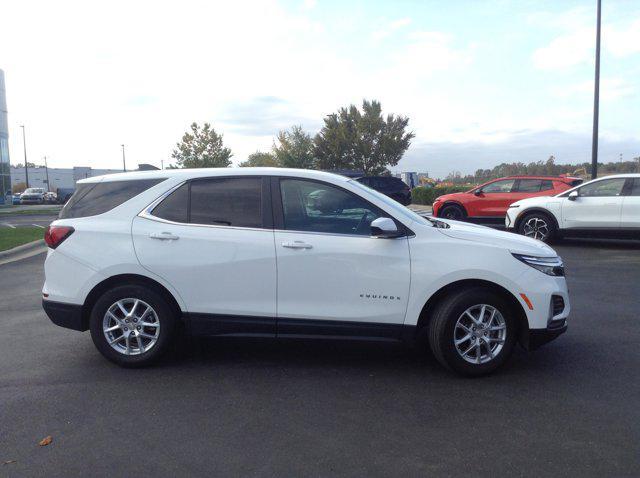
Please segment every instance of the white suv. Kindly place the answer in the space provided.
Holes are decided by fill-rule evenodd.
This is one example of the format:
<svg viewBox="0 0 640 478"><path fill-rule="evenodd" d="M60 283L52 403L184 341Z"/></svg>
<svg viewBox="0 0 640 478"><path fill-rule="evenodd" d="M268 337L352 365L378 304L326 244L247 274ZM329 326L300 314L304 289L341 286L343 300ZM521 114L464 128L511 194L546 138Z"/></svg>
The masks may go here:
<svg viewBox="0 0 640 478"><path fill-rule="evenodd" d="M640 238L640 174L619 174L596 179L551 197L535 197L518 201L510 205L505 220L505 226L527 236L547 242L560 235L581 235L592 236L599 235Z"/></svg>
<svg viewBox="0 0 640 478"><path fill-rule="evenodd" d="M393 200L353 180L341 176L313 171L264 168L237 168L123 173L83 180L45 236L49 249L46 261L43 307L55 324L81 331L89 330L96 347L108 359L126 367L149 364L163 354L182 323L191 334L238 336L349 338L381 340L426 340L440 363L462 374L479 375L492 371L506 361L516 342L531 350L565 332L570 307L562 261L552 249L539 241L470 224L423 218Z"/></svg>

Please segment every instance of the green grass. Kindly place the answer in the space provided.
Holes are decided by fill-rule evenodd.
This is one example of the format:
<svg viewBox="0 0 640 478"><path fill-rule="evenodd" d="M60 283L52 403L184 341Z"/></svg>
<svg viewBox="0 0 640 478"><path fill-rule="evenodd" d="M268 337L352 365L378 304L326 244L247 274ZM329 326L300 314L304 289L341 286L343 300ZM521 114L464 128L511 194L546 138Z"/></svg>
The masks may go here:
<svg viewBox="0 0 640 478"><path fill-rule="evenodd" d="M0 227L0 251L4 251L26 243L42 239L44 235L44 231L42 228L34 227L18 227L14 229L7 227Z"/></svg>
<svg viewBox="0 0 640 478"><path fill-rule="evenodd" d="M55 214L59 213L61 208L34 209L12 210L11 207L6 207L0 208L0 214L5 215L42 215Z"/></svg>

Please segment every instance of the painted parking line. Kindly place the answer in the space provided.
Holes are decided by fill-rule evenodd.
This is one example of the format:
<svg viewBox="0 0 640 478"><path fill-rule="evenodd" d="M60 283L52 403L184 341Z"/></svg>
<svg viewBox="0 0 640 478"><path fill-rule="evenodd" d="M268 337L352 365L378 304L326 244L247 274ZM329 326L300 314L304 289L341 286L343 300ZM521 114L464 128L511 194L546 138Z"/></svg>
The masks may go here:
<svg viewBox="0 0 640 478"><path fill-rule="evenodd" d="M5 226L9 227L13 229L17 228L11 224L7 223L2 223L3 226Z"/></svg>
<svg viewBox="0 0 640 478"><path fill-rule="evenodd" d="M44 226L37 224L34 223L31 225L44 229Z"/></svg>

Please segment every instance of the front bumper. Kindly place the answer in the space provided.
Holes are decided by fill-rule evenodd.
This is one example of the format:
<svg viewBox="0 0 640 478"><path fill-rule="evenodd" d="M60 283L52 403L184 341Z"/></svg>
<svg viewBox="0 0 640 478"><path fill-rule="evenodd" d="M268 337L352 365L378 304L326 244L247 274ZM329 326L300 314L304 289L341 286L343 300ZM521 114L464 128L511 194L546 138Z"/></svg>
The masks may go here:
<svg viewBox="0 0 640 478"><path fill-rule="evenodd" d="M517 209L515 208L509 208L507 211L505 218L505 227L507 230L516 228L515 227L515 225L518 214L517 213Z"/></svg>
<svg viewBox="0 0 640 478"><path fill-rule="evenodd" d="M532 351L537 349L543 345L555 339L567 331L567 324L566 319L561 319L550 322L548 327L544 329L530 329L528 335L525 339L523 344L527 350Z"/></svg>
<svg viewBox="0 0 640 478"><path fill-rule="evenodd" d="M63 327L79 331L84 331L88 330L88 324L83 321L81 305L56 302L43 299L42 304L44 311L52 322L57 325Z"/></svg>

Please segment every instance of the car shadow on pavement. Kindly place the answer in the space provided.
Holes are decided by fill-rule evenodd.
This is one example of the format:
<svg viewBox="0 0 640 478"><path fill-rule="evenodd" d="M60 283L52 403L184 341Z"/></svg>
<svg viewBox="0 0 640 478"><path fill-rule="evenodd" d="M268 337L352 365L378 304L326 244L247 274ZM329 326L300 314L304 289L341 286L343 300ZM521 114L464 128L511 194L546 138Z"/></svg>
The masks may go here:
<svg viewBox="0 0 640 478"><path fill-rule="evenodd" d="M554 241L551 245L552 247L559 246L584 247L589 248L605 249L628 250L632 251L636 250L640 251L640 240L628 239L617 239L583 238L564 238L558 241Z"/></svg>
<svg viewBox="0 0 640 478"><path fill-rule="evenodd" d="M214 367L219 368L251 368L256 370L323 371L351 373L355 370L368 374L440 378L461 378L441 367L425 345L421 346L390 342L343 341L316 339L274 339L203 337L184 337L176 341L175 350L160 362L159 367L174 369L194 369ZM528 353L517 344L513 354L496 375L507 376L521 372L524 364L526 369L535 373L543 373L547 368L558 370L558 364L552 359L536 360L536 353Z"/></svg>

